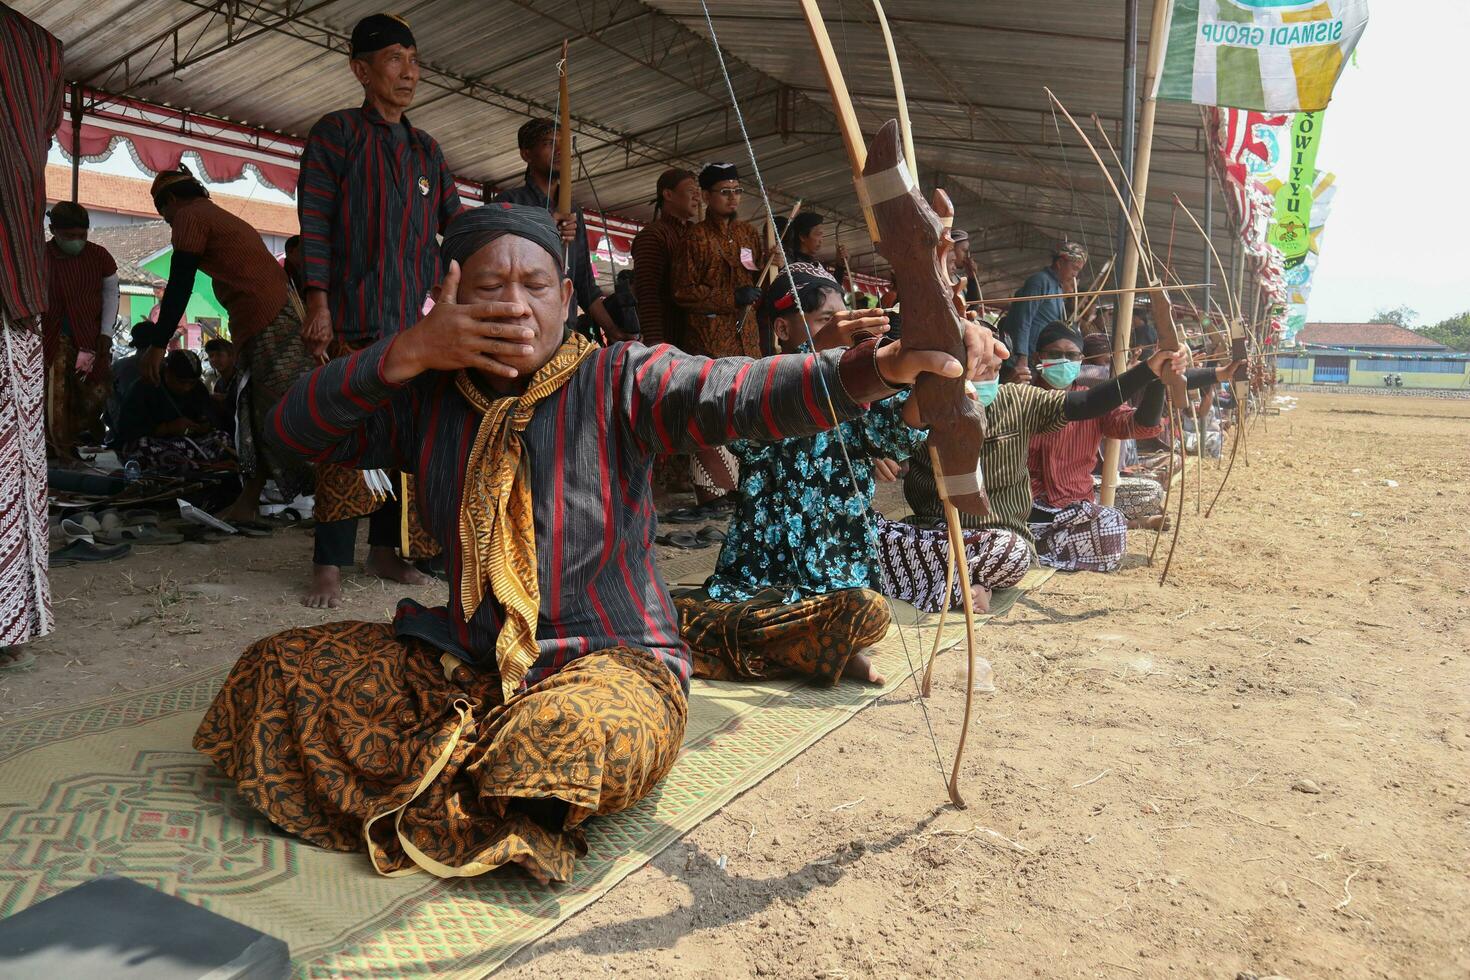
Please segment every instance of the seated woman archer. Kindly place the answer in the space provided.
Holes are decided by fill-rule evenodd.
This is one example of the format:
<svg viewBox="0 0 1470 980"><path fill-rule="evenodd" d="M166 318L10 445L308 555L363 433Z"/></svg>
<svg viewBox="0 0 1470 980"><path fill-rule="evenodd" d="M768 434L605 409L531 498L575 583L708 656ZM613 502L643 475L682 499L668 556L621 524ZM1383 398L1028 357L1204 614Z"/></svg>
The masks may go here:
<svg viewBox="0 0 1470 980"><path fill-rule="evenodd" d="M202 368L198 355L186 350L173 350L165 357L158 384L141 379L133 384L120 410L115 438L116 453L121 461L136 460L147 471L175 474L207 469L226 469L234 466L234 454L230 437L214 426L212 398L202 381Z"/></svg>
<svg viewBox="0 0 1470 980"><path fill-rule="evenodd" d="M864 650L885 636L891 619L874 545L871 503L875 490L875 470L905 459L925 435L918 427L917 406L903 392L872 405L865 414L822 432L775 442L734 442L728 447L740 464L739 500L713 573L700 593L676 598L681 635L692 651L696 676L720 680L802 675L830 685L844 676L872 683L884 682ZM886 334L889 320L881 311L846 311L838 281L817 265L793 262L767 289L760 304L778 350L793 354L850 347L856 337Z"/></svg>
<svg viewBox="0 0 1470 980"><path fill-rule="evenodd" d="M432 610L404 600L392 623L348 622L295 629L264 639L243 653L193 740L272 823L321 847L366 851L383 875L424 869L441 876L468 876L515 863L540 880L568 880L585 845L583 822L637 804L670 771L682 745L691 657L676 628L673 602L653 563L652 458L736 439L775 440L809 434L856 417L926 370L960 378L966 367L944 354L873 343L807 355L712 360L624 341L604 348L564 326L570 295L558 229L544 209L496 203L455 216L442 243L447 270L433 310L415 325L312 372L275 408L268 431L284 446L315 461L413 472L424 490L414 498L425 526L446 549L449 606ZM987 334L969 338L976 366L996 361ZM812 389L832 391L832 401L810 399Z"/></svg>

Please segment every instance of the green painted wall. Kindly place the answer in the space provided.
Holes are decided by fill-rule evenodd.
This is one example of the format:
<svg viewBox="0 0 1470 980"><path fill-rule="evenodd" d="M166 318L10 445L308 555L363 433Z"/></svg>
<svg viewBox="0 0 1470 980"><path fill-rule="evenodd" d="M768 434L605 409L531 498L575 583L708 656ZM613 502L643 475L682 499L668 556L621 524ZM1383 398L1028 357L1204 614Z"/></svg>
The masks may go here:
<svg viewBox="0 0 1470 980"><path fill-rule="evenodd" d="M186 309L185 321L197 322L202 318L219 319L225 336L228 336L228 314L215 295L210 277L201 272L196 275L193 291ZM168 248L150 261L142 265L143 269L162 280L167 280L172 249ZM132 323L147 316L157 301L151 297L133 297Z"/></svg>
<svg viewBox="0 0 1470 980"><path fill-rule="evenodd" d="M1412 371L1384 366L1376 368L1369 367L1373 362L1369 359L1350 357L1347 384L1321 384L1325 388L1348 387L1383 387L1383 376L1390 373L1400 375L1404 388L1437 389L1470 389L1470 364L1459 362L1460 371L1456 373ZM1314 384L1314 357L1308 356L1299 359L1306 364L1300 368L1285 367L1286 357L1278 359L1278 372L1284 384Z"/></svg>

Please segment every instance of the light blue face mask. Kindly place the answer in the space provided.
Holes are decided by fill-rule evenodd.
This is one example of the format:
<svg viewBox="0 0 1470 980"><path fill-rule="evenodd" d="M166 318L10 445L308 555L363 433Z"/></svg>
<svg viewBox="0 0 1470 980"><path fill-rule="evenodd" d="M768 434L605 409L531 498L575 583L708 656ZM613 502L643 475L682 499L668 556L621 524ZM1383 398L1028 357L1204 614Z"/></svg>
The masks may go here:
<svg viewBox="0 0 1470 980"><path fill-rule="evenodd" d="M968 382L971 391L976 397L980 404L987 407L994 402L998 395L999 387L999 379L993 379L986 381Z"/></svg>
<svg viewBox="0 0 1470 980"><path fill-rule="evenodd" d="M1080 361L1063 360L1045 360L1039 363L1039 373L1048 385L1056 389L1067 389L1078 379L1081 367Z"/></svg>

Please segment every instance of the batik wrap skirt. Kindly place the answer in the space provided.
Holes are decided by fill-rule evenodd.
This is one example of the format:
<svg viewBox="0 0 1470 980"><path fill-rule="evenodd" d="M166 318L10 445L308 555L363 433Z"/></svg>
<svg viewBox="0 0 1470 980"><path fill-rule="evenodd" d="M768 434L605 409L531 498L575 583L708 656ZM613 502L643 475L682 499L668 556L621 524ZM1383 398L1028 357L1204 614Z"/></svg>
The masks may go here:
<svg viewBox="0 0 1470 980"><path fill-rule="evenodd" d="M1119 567L1126 549L1127 533L1127 519L1122 511L1091 501L1080 501L1059 509L1050 508L1038 502L1033 505L1033 515L1042 514L1051 515L1051 520L1046 523L1030 522L1029 527L1035 539L1038 559L1042 565L1066 571L1112 572Z"/></svg>
<svg viewBox="0 0 1470 980"><path fill-rule="evenodd" d="M882 595L869 589L853 588L791 602L763 598L727 603L701 597L675 598L681 636L692 651L695 677L717 680L758 679L803 675L822 685L836 684L853 654L879 641L887 632L891 618L888 604Z"/></svg>
<svg viewBox="0 0 1470 980"><path fill-rule="evenodd" d="M14 321L0 309L0 646L15 645L45 635L54 629L48 571L47 465L43 413L44 371L41 334L33 320Z"/></svg>
<svg viewBox="0 0 1470 980"><path fill-rule="evenodd" d="M875 515L879 562L885 587L893 598L901 599L924 611L935 612L945 608L960 609L964 600L959 588L965 581L992 590L1014 587L1024 577L1032 562L1031 546L1022 535L1004 528L961 529L968 575L957 574L946 604L945 589L950 551L948 531L944 528L921 528L905 522L897 522Z"/></svg>
<svg viewBox="0 0 1470 980"><path fill-rule="evenodd" d="M270 415L298 379L310 373L316 365L301 337L303 315L294 294L269 324L241 347L239 373L250 379L240 394L236 410L236 447L243 479L257 476L273 478L283 499L288 503L300 495L312 493L316 483L313 466L298 455L282 449L265 435L270 425Z"/></svg>
<svg viewBox="0 0 1470 980"><path fill-rule="evenodd" d="M670 770L681 747L687 712L686 697L670 670L644 651L620 647L587 655L503 703L497 674L478 671L423 641L396 638L390 624L346 622L288 631L255 643L239 660L196 731L194 747L209 756L248 802L280 828L320 847L343 851L365 850L378 873L397 876L422 870L441 877L467 877L516 863L543 880L567 881L586 846L582 824L590 817L625 810L647 795Z"/></svg>

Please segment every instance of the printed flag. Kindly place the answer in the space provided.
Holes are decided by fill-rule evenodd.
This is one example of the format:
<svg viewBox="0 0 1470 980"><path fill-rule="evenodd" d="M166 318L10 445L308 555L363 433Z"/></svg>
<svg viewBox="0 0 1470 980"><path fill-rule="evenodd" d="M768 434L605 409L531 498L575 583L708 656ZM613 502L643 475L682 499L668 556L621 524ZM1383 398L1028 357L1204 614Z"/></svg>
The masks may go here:
<svg viewBox="0 0 1470 980"><path fill-rule="evenodd" d="M1164 35L1165 51L1152 96L1158 99L1277 112L1321 110L1327 106L1335 83L1368 22L1368 0L1158 0L1170 3Z"/></svg>

